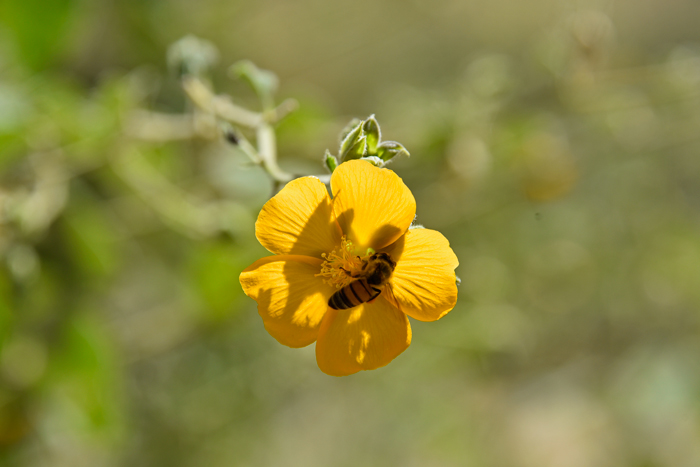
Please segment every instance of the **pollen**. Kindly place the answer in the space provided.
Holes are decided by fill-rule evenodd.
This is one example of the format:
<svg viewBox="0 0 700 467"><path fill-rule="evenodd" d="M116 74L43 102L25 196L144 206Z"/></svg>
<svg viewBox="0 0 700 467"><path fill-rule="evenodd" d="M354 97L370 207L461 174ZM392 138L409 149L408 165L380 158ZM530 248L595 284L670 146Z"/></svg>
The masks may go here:
<svg viewBox="0 0 700 467"><path fill-rule="evenodd" d="M345 286L354 280L353 276L360 272L367 259L360 257L355 250L351 241L347 240L346 236L342 236L339 248L333 250L329 253L323 253L322 257L324 260L321 267L321 272L315 276L323 278L324 283L339 289Z"/></svg>

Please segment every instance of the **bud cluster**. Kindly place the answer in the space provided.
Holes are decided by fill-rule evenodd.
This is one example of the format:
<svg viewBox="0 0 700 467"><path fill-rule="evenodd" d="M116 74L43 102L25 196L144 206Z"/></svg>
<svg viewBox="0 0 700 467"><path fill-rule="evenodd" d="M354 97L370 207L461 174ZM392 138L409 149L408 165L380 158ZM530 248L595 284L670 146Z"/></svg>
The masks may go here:
<svg viewBox="0 0 700 467"><path fill-rule="evenodd" d="M338 155L334 156L327 149L323 160L332 173L339 164L349 160L359 159L366 160L376 166L383 167L396 156L402 155L411 156L402 144L394 141L382 141L380 127L374 115L370 115L366 120L353 119L344 129L341 133Z"/></svg>

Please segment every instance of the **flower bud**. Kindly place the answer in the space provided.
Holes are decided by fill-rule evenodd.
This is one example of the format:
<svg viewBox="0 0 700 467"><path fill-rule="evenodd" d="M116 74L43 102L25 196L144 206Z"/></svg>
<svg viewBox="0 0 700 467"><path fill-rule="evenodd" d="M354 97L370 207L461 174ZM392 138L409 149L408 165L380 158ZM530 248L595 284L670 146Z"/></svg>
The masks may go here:
<svg viewBox="0 0 700 467"><path fill-rule="evenodd" d="M168 67L180 77L189 75L200 76L207 73L218 61L219 55L217 48L210 42L192 35L187 35L169 46L167 53L167 59Z"/></svg>
<svg viewBox="0 0 700 467"><path fill-rule="evenodd" d="M363 122L359 120L353 128L346 132L349 126L342 132L345 134L340 144L338 158L341 162L347 160L356 159L365 155L366 145L365 138L362 130ZM354 119L351 124L355 122Z"/></svg>
<svg viewBox="0 0 700 467"><path fill-rule="evenodd" d="M377 155L377 148L381 139L381 131L378 123L375 118L373 113L368 119L363 122L362 127L362 132L366 138L367 148L367 155Z"/></svg>

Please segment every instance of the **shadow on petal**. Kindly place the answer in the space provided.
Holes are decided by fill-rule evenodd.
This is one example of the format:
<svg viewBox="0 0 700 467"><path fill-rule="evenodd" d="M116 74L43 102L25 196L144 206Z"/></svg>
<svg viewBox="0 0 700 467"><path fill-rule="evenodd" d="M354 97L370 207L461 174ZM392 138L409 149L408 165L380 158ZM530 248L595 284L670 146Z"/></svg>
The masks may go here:
<svg viewBox="0 0 700 467"><path fill-rule="evenodd" d="M389 224L386 224L376 229L369 242L369 246L375 249L385 248L387 245L387 239L391 239L395 238L402 233L400 229L393 225ZM394 243L397 243L402 237Z"/></svg>
<svg viewBox="0 0 700 467"><path fill-rule="evenodd" d="M407 317L381 295L375 300L351 309L343 310L329 309L320 328L316 349L317 362L321 370L330 375L337 376L349 375L362 370L372 370L386 365L405 350L411 343L411 329Z"/></svg>
<svg viewBox="0 0 700 467"><path fill-rule="evenodd" d="M333 212L333 203L324 184L317 179L305 177L291 182L264 205L256 223L256 236L262 245L274 254L285 254L302 255L321 258L321 254L331 249L340 242L342 232Z"/></svg>
<svg viewBox="0 0 700 467"><path fill-rule="evenodd" d="M318 328L327 310L327 301L334 291L332 287L324 284L320 278L315 276L318 272L322 263L320 259L297 255L279 255L267 257L257 261L242 273L240 279L245 293L257 301L259 313L269 333L281 343L291 347L303 347L315 341L318 333Z"/></svg>

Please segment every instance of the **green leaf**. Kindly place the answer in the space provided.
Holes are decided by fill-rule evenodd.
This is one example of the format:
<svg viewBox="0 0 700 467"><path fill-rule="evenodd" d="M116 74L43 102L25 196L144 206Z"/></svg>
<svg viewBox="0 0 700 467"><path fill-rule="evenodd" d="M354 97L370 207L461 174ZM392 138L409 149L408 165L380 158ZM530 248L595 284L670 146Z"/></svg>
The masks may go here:
<svg viewBox="0 0 700 467"><path fill-rule="evenodd" d="M406 150L404 146L397 142L393 141L385 141L378 146L376 155L383 160L387 162L397 156L403 155L410 156L410 153Z"/></svg>
<svg viewBox="0 0 700 467"><path fill-rule="evenodd" d="M377 147L381 138L381 131L378 123L373 114L368 119L363 122L362 126L362 130L367 140L367 155L376 155L377 151Z"/></svg>
<svg viewBox="0 0 700 467"><path fill-rule="evenodd" d="M338 162L336 158L327 150L326 151L324 161L327 168L329 169L332 174L336 168L338 164Z"/></svg>

